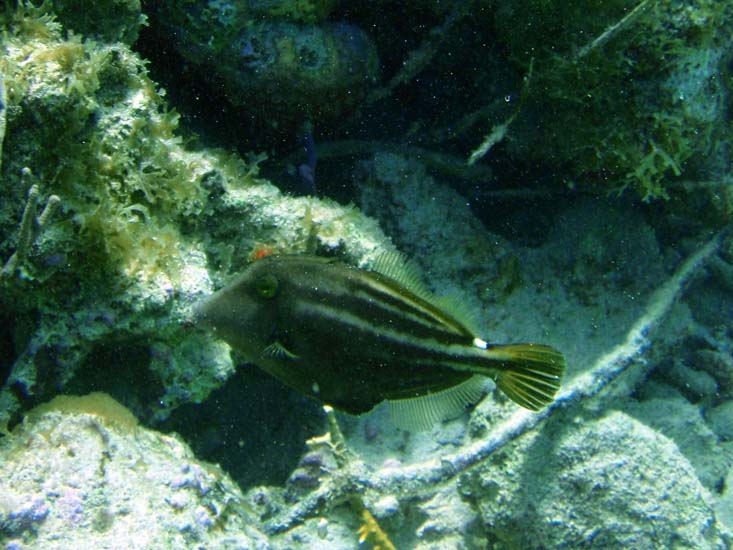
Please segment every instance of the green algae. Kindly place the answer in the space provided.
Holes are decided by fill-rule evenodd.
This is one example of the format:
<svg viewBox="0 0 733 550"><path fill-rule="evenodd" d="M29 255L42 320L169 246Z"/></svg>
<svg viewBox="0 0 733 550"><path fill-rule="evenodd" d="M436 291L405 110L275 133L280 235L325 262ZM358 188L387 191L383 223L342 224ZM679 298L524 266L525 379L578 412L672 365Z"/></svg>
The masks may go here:
<svg viewBox="0 0 733 550"><path fill-rule="evenodd" d="M551 158L554 163L567 165L569 183L602 187L617 192L633 187L644 200L669 197L668 182L694 166L697 159L710 153L716 141L728 132L720 123L726 89L716 76L727 38L725 30L733 18L733 5L712 0L644 2L625 0L609 2L550 2L525 0L503 4L497 14L502 36L516 59L527 65L534 58L535 70L530 96L522 116L512 128L522 153L539 158Z"/></svg>

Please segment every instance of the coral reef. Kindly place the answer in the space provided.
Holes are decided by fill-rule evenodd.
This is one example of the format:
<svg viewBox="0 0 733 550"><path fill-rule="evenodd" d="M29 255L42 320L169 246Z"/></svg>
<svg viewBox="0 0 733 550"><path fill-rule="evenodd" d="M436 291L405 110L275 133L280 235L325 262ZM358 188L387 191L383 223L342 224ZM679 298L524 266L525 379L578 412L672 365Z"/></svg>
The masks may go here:
<svg viewBox="0 0 733 550"><path fill-rule="evenodd" d="M475 471L463 476L460 482L460 491L477 509L487 528L489 544L496 548L523 548L569 546L576 548L622 548L630 545L639 548L677 547L726 548L710 518L713 513L711 503L689 464L678 452L673 442L621 412L613 412L598 420L588 419L579 427L568 429L568 418L556 419L542 433L526 438L510 450L496 454Z"/></svg>
<svg viewBox="0 0 733 550"><path fill-rule="evenodd" d="M141 0L53 0L53 11L61 24L75 33L100 41L111 42L119 41L129 45L133 44L138 38L140 29L146 22L146 18L141 12Z"/></svg>
<svg viewBox="0 0 733 550"><path fill-rule="evenodd" d="M413 443L389 453L417 463L401 464L393 458L383 461L352 432L342 439L332 412L329 438L316 438L301 462L302 475L287 488L255 487L243 497L220 472L197 465L175 440L139 428L129 413L103 396L58 399L30 414L26 423L2 442L3 464L19 472L55 464L60 486L79 476L78 459L69 457L68 448L85 457L83 472L100 472L99 460L105 460L103 471L112 481L118 458L140 457L141 468L156 466L152 484L148 473L140 491L106 492L106 500L90 498L113 482L74 483L72 492L32 486L39 478L13 485L3 511L2 532L10 541L33 541L60 534L55 521L66 521L61 540L99 541L119 526L142 520L130 512L118 519L119 511L128 509L131 501L155 499L172 491L155 510L158 525L176 527L166 532L178 542L223 537L245 521L249 529L236 542L275 548L326 544L341 548L358 548L358 533L379 533L398 548L463 548L527 546L545 539L586 549L635 539L643 547L653 547L654 541L680 540L700 548L724 548L730 541L712 508L726 519L727 492L715 500L699 481L692 463L710 452L709 445L700 456L697 442L678 446L652 428L622 412L595 413L629 392L643 376L636 361L695 273L716 251L721 239L714 239L682 264L670 281L652 294L644 314L619 348L600 357L592 371L571 381L554 410L538 416L522 411L509 416L482 406L475 413L471 430L454 453L446 453L445 442L429 455ZM139 529L153 547L166 547L159 531L148 526ZM165 453L186 458L187 466L175 467ZM57 456L75 464L73 472L51 459ZM29 439L43 446L38 453L27 453ZM367 441L392 436L364 431ZM660 415L652 411L645 422L654 422ZM632 374L608 386L621 373ZM212 474L219 482L212 489ZM448 435L442 427L440 440ZM633 411L633 404L620 405Z"/></svg>
<svg viewBox="0 0 733 550"><path fill-rule="evenodd" d="M270 548L267 537L256 529L253 517L244 504L241 492L225 473L212 464L200 463L180 439L147 430L137 425L131 413L105 395L98 394L52 401L29 415L25 423L0 442L0 539L6 548L40 548L57 549L77 547L118 548L166 548L202 545L220 548Z"/></svg>
<svg viewBox="0 0 733 550"><path fill-rule="evenodd" d="M7 261L0 272L0 278L14 276L19 264L24 260L39 231L47 224L60 201L59 197L51 194L41 214L37 215L39 188L35 185L30 185L26 204L24 208L18 231L17 248ZM23 170L23 176L30 177L30 169Z"/></svg>
<svg viewBox="0 0 733 550"><path fill-rule="evenodd" d="M729 105L728 91L719 77L730 52L726 37L733 18L730 4L708 0L689 2L661 1L565 2L561 4L528 0L517 2L500 2L496 10L497 28L513 55L527 63L534 57L534 79L529 98L512 129L516 155L547 159L553 164L568 163L571 181L583 186L594 182L619 190L633 186L644 199L669 196L668 180L699 165L715 148L718 140L729 135L723 121Z"/></svg>
<svg viewBox="0 0 733 550"><path fill-rule="evenodd" d="M156 19L183 58L197 66L200 72L214 77L224 85L228 101L263 123L263 127L289 129L292 133L306 120L329 121L356 107L376 78L378 61L375 49L367 35L356 26L343 22L323 21L334 2L253 2L228 2L225 9L212 3L204 7L192 2L163 2L155 9Z"/></svg>
<svg viewBox="0 0 733 550"><path fill-rule="evenodd" d="M728 471L733 465L733 446L719 442L719 438L705 422L701 410L681 397L651 398L638 402L631 400L623 404L622 408L626 413L674 441L693 467L701 484L713 494L721 486Z"/></svg>
<svg viewBox="0 0 733 550"><path fill-rule="evenodd" d="M133 43L145 19L136 0L78 1L19 3L2 12L0 76L0 384L0 542L5 548L169 547L401 549L684 547L718 550L733 546L733 332L733 239L730 234L730 192L726 30L732 18L728 2L486 2L343 3L311 0L158 3L150 18L159 36L177 33L185 63L210 72L230 53L232 64L210 80L252 115L277 128L315 116L339 118L356 108L332 142L317 137L319 189L359 203L345 206L328 197L289 197L263 176L270 166L258 133L244 137L258 153L240 156L201 145L187 134ZM542 341L556 346L568 356L568 375L557 401L540 414L520 411L487 384L487 397L458 418L414 434L395 428L384 407L362 417L336 416L245 367L226 345L187 322L197 301L228 282L264 250L335 255L366 268L393 242L418 264L432 290L465 303L489 342ZM604 191L635 187L620 199L588 194L594 183ZM386 82L371 92L378 50ZM485 136L488 147L471 167L466 161ZM669 195L665 205L638 202ZM371 7L394 9L386 20ZM300 105L293 94L305 85Z"/></svg>
<svg viewBox="0 0 733 550"><path fill-rule="evenodd" d="M353 136L382 136L388 147L421 145L432 153L448 151L473 163L501 141L498 164L519 163L529 172L534 187L550 187L542 168L547 167L560 173L560 187L620 192L631 188L645 200L693 196L696 203L709 203L708 224L730 215L731 193L725 167L731 137L725 122L730 106L727 32L733 20L729 3L703 0L690 3L617 0L610 2L567 2L561 5L532 0L500 2L475 1L458 3L430 2L340 4L328 2L164 2L155 12L156 39L177 49L182 67L189 62L221 84L202 89L232 106L240 126L255 118L268 131L280 134L270 144L279 150L291 143L294 132L308 118L353 145Z"/></svg>
<svg viewBox="0 0 733 550"><path fill-rule="evenodd" d="M257 157L248 162L220 151L187 149L176 131L178 115L167 107L140 58L124 44L72 34L61 26L48 4L37 7L25 3L3 15L5 53L1 66L7 93L0 208L1 256L4 262L19 248L21 252L13 277L2 277L3 363L7 381L0 393L0 422L63 390L81 392L97 389L109 391L146 420L162 421L179 403L202 400L234 371L227 347L185 326L193 303L242 268L255 246L264 243L292 252L311 246L340 253L356 262L366 261L389 243L373 221L363 217L357 210L326 200L290 198L257 176ZM27 201L30 183L35 185L32 197L59 196L61 206L28 251L24 241L33 231L16 231ZM34 178L23 176L31 168Z"/></svg>

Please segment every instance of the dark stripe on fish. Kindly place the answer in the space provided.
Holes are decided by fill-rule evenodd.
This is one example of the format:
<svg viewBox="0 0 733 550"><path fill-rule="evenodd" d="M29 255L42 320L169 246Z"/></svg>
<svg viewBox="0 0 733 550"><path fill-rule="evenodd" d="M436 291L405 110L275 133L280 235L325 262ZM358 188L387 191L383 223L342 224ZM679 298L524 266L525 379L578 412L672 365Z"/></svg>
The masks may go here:
<svg viewBox="0 0 733 550"><path fill-rule="evenodd" d="M314 289L306 280L299 284L299 294L305 301L319 305L328 304L337 310L337 314L327 316L337 321L339 312L348 312L361 318L364 323L387 330L405 332L422 339L434 339L448 345L455 344L464 345L472 340L474 335L458 321L444 313L428 302L391 282L375 275L354 270L347 284L330 283Z"/></svg>
<svg viewBox="0 0 733 550"><path fill-rule="evenodd" d="M386 279L366 276L360 281L364 285L354 288L355 292L362 292L369 297L373 298L376 302L391 305L400 310L405 315L423 320L428 325L462 336L473 336L468 329L455 319L449 316L428 302L404 288L398 287Z"/></svg>
<svg viewBox="0 0 733 550"><path fill-rule="evenodd" d="M422 325L403 318L396 318L392 313L384 318L385 322L391 319L392 323L375 324L372 316L366 318L358 314L359 310L352 308L334 308L323 302L312 302L303 300L299 305L299 313L311 319L313 324L324 323L340 332L354 332L353 339L364 344L363 339L370 339L374 341L370 345L374 353L381 351L385 357L392 358L399 357L401 362L414 365L448 365L452 370L471 371L471 366L483 368L500 367L500 363L495 363L486 351L474 345L472 336L459 336L449 332L434 330L429 331L430 336L426 337L419 334L425 331ZM461 368L456 368L459 362Z"/></svg>
<svg viewBox="0 0 733 550"><path fill-rule="evenodd" d="M319 288L318 295L303 295L299 307L305 311L308 307L329 308L334 312L325 316L337 323L341 314L349 314L359 319L359 324L371 326L373 332L383 331L405 333L412 339L416 338L426 340L433 339L444 345L464 345L473 341L473 335L455 321L449 324L439 317L433 315L418 302L399 299L399 295L385 293L382 289L359 285L357 290L340 292L331 288ZM463 333L456 333L456 327L460 327ZM326 294L328 299L323 299Z"/></svg>

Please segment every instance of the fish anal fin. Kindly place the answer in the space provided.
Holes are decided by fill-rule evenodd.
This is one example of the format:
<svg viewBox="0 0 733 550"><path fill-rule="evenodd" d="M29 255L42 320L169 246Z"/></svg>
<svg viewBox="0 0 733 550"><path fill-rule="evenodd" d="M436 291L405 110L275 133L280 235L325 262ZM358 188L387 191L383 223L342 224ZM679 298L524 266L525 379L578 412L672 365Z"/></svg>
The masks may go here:
<svg viewBox="0 0 733 550"><path fill-rule="evenodd" d="M489 381L483 376L476 375L457 385L443 390L417 397L411 398L388 400L392 420L397 427L410 431L422 431L430 429L438 422L458 417L465 411L467 406L477 403L486 392Z"/></svg>
<svg viewBox="0 0 733 550"><path fill-rule="evenodd" d="M565 359L559 351L549 346L534 344L495 345L486 352L501 363L501 367L497 369L496 382L499 389L518 405L533 411L538 411L553 401L556 393L559 389L565 368Z"/></svg>
<svg viewBox="0 0 733 550"><path fill-rule="evenodd" d="M272 343L263 349L262 354L264 356L276 358L286 358L296 360L294 359L299 359L299 356L289 351L283 344L276 340Z"/></svg>

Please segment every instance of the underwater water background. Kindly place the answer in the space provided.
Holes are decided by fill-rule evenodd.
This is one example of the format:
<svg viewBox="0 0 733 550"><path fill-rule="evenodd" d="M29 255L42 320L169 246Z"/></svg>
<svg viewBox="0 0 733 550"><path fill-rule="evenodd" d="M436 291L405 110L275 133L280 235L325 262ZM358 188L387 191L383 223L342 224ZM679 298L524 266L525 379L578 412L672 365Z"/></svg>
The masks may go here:
<svg viewBox="0 0 733 550"><path fill-rule="evenodd" d="M6 550L92 548L358 549L721 549L733 547L733 180L731 176L731 123L733 2L714 0L509 1L167 0L6 1L0 17L0 546ZM258 368L255 361L194 321L201 302L232 281L253 261L274 253L323 256L369 271L395 249L408 258L430 292L473 323L479 343L534 342L561 350L568 364L555 400L537 413L522 409L493 387L458 414L418 431L401 429L385 403L358 417L329 409ZM346 366L336 381L352 396L363 383ZM345 352L323 346L325 358ZM290 351L275 339L276 354Z"/></svg>

